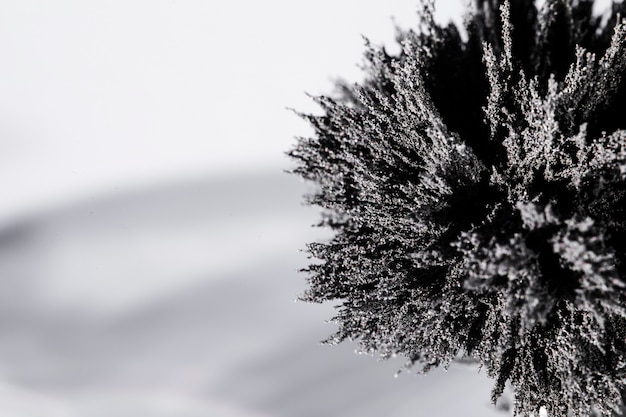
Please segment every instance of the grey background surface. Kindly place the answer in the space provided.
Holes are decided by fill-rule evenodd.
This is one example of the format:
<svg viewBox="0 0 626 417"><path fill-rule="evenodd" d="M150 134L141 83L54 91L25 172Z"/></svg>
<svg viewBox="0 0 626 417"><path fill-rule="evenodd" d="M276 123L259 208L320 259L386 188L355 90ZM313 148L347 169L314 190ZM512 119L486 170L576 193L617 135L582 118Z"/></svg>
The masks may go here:
<svg viewBox="0 0 626 417"><path fill-rule="evenodd" d="M356 355L352 343L330 348L318 343L335 329L324 321L332 317L332 305L312 305L293 301L305 287L304 276L295 271L308 262L299 249L309 240L326 238L324 231L309 227L318 218L315 210L300 206L301 196L307 187L296 178L277 173L190 182L96 199L10 226L0 233L0 414L12 416L371 416L498 415L488 403L491 382L470 365L459 365L424 376L405 374L393 378L402 363L401 359L381 362L372 357ZM221 268L216 256L223 258L224 264Z"/></svg>
<svg viewBox="0 0 626 417"><path fill-rule="evenodd" d="M301 250L308 241L328 238L327 232L311 227L319 213L300 204L309 186L281 172L292 165L282 154L293 144L294 136L311 134L308 126L284 108L318 111L304 93L331 92L334 75L357 82L364 35L393 49L393 15L400 26L415 24L416 1L365 2L354 0L287 1L139 0L88 1L0 0L0 309L0 415L12 417L57 416L106 417L265 416L277 417L338 416L498 416L488 400L491 382L473 366L458 365L423 376L393 374L402 366L401 358L385 362L354 354L355 345L320 346L318 342L333 332L333 305L309 305L293 301L305 288L305 276L296 272L308 262ZM438 0L437 20L459 19L459 0Z"/></svg>

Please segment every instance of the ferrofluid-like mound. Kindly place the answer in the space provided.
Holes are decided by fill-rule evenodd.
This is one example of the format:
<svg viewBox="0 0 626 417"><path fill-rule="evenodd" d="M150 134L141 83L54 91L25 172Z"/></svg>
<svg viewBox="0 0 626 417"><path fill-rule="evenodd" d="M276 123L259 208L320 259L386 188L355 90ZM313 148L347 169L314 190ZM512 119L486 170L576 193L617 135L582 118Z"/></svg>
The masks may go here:
<svg viewBox="0 0 626 417"><path fill-rule="evenodd" d="M615 3L607 20L592 14L592 0L547 0L538 11L532 0L477 0L465 19L465 38L454 25L443 27L434 22L431 2L420 8L420 31L399 31L398 39L403 49L396 56L368 45L365 82L343 87L340 98L317 97L323 116L304 115L315 128L314 138L302 138L289 154L299 162L295 172L319 185L310 202L326 209L322 223L335 231L331 242L310 244L310 254L321 261L309 266L309 287L303 298L315 302L339 300L336 320L340 329L330 340L358 339L362 350L406 356L411 364L426 370L464 356L476 358L496 381L492 396L495 401L508 381L514 387L516 414L537 413L543 405L551 416L586 416L594 412L608 415L619 408L626 383L626 180L626 24L620 17L626 10L624 3Z"/></svg>

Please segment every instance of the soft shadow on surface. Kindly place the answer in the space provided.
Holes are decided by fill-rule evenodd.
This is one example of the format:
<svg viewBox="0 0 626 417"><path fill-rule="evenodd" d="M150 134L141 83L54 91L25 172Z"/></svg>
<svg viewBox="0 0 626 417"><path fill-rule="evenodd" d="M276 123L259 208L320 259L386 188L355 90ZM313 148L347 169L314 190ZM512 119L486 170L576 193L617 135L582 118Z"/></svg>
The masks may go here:
<svg viewBox="0 0 626 417"><path fill-rule="evenodd" d="M15 416L174 416L295 416L478 416L499 415L488 403L491 382L469 366L453 366L449 372L438 371L426 377L405 375L392 377L403 361L378 362L374 358L354 355L354 345L323 347L317 342L333 332L334 327L323 322L333 316L332 306L293 302L305 287L305 276L295 271L309 262L301 251L306 242L327 236L323 231L308 226L317 221L317 212L300 204L307 186L290 176L264 173L253 176L221 180L199 181L93 200L6 228L0 235L0 382L0 414Z"/></svg>

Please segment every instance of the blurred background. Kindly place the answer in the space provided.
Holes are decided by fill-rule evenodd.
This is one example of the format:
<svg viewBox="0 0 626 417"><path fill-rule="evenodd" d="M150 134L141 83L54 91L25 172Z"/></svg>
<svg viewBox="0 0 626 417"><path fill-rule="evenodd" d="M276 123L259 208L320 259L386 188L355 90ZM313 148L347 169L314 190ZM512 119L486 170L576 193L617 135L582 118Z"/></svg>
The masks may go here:
<svg viewBox="0 0 626 417"><path fill-rule="evenodd" d="M294 145L294 137L310 135L309 127L286 108L317 112L307 95L332 92L334 76L358 82L364 35L394 51L392 15L401 27L415 25L417 0L366 2L354 0L285 1L147 0L80 1L0 0L0 299L0 415L9 417L60 416L102 417L271 416L499 416L489 402L490 381L473 366L459 365L424 376L394 375L404 362L400 359L384 362L354 354L355 345L324 347L318 342L333 332L333 305L310 305L293 301L305 289L305 276L296 271L308 262L301 250L310 241L328 238L328 232L310 227L319 217L315 209L302 205L302 196L311 186L282 172L293 165L283 154ZM437 19L459 21L461 0L439 0Z"/></svg>

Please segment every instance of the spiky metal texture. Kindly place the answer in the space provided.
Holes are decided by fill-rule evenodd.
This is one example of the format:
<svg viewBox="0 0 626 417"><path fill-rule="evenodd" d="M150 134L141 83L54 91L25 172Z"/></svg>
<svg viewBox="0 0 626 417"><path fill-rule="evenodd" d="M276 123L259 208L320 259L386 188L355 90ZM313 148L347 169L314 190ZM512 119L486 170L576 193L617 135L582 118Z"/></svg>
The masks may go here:
<svg viewBox="0 0 626 417"><path fill-rule="evenodd" d="M295 172L320 185L309 201L326 209L322 224L335 231L333 240L308 246L312 257L322 260L308 267L309 287L303 298L315 302L339 300L336 320L340 329L330 340L358 339L362 349L386 356L401 354L425 371L464 356L476 358L496 381L492 396L494 402L508 382L515 390L515 413L526 414L545 406L549 415L583 416L595 412L607 415L619 408L626 383L626 131L626 24L619 17L626 5L615 3L607 22L592 14L592 0L547 0L539 11L530 0L477 0L465 20L465 39L454 25L443 27L434 22L432 1L420 9L420 31L399 31L400 53L393 55L368 44L365 82L352 86L343 85L340 98L316 97L324 113L320 116L304 115L316 129L314 138L302 138L289 154L300 162Z"/></svg>

